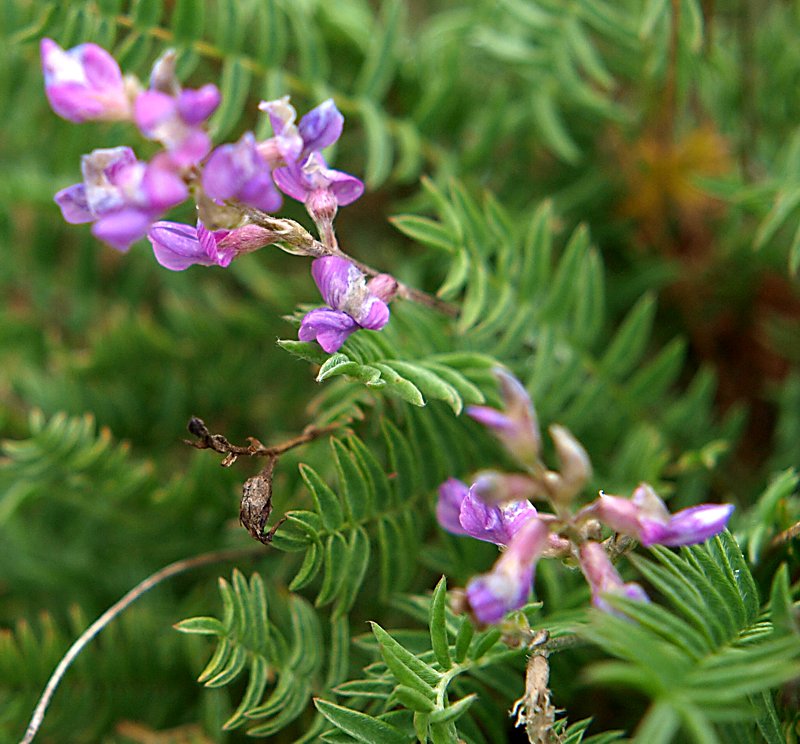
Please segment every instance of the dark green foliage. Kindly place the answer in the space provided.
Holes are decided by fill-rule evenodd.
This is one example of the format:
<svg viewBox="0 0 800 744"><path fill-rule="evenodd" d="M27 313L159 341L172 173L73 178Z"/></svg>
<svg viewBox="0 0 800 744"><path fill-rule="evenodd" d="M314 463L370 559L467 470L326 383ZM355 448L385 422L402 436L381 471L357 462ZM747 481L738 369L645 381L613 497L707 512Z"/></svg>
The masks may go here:
<svg viewBox="0 0 800 744"><path fill-rule="evenodd" d="M41 741L228 741L500 743L515 740L508 712L525 691L526 648L505 643L544 628L553 640L550 683L563 742L785 742L797 732L800 404L797 268L800 263L799 17L793 4L646 0L473 0L464 3L345 0L12 0L0 4L0 290L0 742L17 742L48 675L72 640L103 610L148 575L174 560L227 547L256 547L215 585L207 569L162 586L105 629L68 673L48 712ZM336 355L293 339L300 312L319 300L304 260L268 249L221 269L164 272L141 243L124 256L94 242L85 226L63 225L51 195L77 180L81 153L135 140L126 124L67 124L48 111L36 47L44 35L68 46L94 40L142 78L166 47L177 49L179 75L192 87L214 80L224 95L211 127L217 141L272 134L256 103L290 93L300 111L332 95L347 121L330 163L365 178L369 191L336 219L340 244L354 256L454 305L457 318L398 299L384 331L355 333ZM564 423L586 447L595 470L585 498L600 489L627 495L639 481L649 481L678 509L711 500L738 504L731 531L702 546L631 554L623 569L647 588L650 605L610 599L619 616L587 611L588 591L571 562L542 561L537 569L536 599L502 629L477 627L459 610L460 588L498 556L495 546L446 534L434 522L435 489L445 478L513 464L464 408L500 403L492 368L499 363L520 376L533 396L542 425ZM286 514L271 549L253 544L236 521L241 482L260 467L242 457L231 469L179 443L193 414L238 444L253 436L270 445L296 435L308 424L338 426L330 438L284 454L275 469L272 524ZM299 205L286 204L286 215L310 224ZM137 155L151 157L154 144L137 142ZM545 435L545 461L556 464ZM173 217L192 222L190 208Z"/></svg>

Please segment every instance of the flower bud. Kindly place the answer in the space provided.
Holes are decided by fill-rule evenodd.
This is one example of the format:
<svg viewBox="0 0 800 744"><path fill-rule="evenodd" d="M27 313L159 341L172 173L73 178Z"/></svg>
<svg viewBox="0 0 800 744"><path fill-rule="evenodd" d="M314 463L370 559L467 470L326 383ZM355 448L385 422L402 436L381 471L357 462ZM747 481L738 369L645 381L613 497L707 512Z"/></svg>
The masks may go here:
<svg viewBox="0 0 800 744"><path fill-rule="evenodd" d="M388 303L393 300L397 293L398 289L398 282L394 277L388 274L379 274L367 282L367 287L372 294L382 300L383 302Z"/></svg>
<svg viewBox="0 0 800 744"><path fill-rule="evenodd" d="M546 496L540 484L526 475L501 473L496 471L482 471L476 477L471 490L472 494L486 504L493 505L523 500L541 498Z"/></svg>
<svg viewBox="0 0 800 744"><path fill-rule="evenodd" d="M568 501L578 494L588 481L592 471L590 460L585 450L567 428L557 425L552 425L549 430L552 439L561 465L559 473L560 479L559 489L555 496L558 500Z"/></svg>
<svg viewBox="0 0 800 744"><path fill-rule="evenodd" d="M472 418L487 426L513 456L521 463L527 466L533 466L538 462L541 445L541 439L536 414L529 396L520 382L508 372L500 368L495 368L494 373L500 384L504 407L502 411L485 406L469 406L466 411Z"/></svg>

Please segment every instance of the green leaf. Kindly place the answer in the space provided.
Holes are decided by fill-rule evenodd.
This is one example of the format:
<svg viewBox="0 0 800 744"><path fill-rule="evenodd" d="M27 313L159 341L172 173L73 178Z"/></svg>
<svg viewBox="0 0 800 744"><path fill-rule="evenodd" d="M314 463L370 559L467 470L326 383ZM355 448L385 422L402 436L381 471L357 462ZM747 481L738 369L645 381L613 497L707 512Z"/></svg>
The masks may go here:
<svg viewBox="0 0 800 744"><path fill-rule="evenodd" d="M362 440L352 435L347 441L360 470L367 477L369 484L369 490L372 495L372 510L376 508L383 512L392 500L391 486L387 477L385 470Z"/></svg>
<svg viewBox="0 0 800 744"><path fill-rule="evenodd" d="M176 0L171 19L171 25L176 41L185 43L189 43L202 37L205 19L205 4L196 0Z"/></svg>
<svg viewBox="0 0 800 744"><path fill-rule="evenodd" d="M195 617L178 622L172 627L181 632L194 634L224 636L226 632L225 626L218 619L211 617Z"/></svg>
<svg viewBox="0 0 800 744"><path fill-rule="evenodd" d="M330 626L330 641L328 659L328 667L325 684L326 688L330 688L346 680L349 670L349 662L350 630L348 618L345 614L337 617L331 617Z"/></svg>
<svg viewBox="0 0 800 744"><path fill-rule="evenodd" d="M795 611L790 588L787 564L782 563L774 577L772 583L769 606L770 610L770 618L776 631L780 633L800 633L795 615Z"/></svg>
<svg viewBox="0 0 800 744"><path fill-rule="evenodd" d="M405 554L405 543L400 529L393 517L385 517L378 522L378 543L380 551L380 592L381 600L385 603L393 592L400 591L406 586L409 572L404 568L404 562L397 560L397 556Z"/></svg>
<svg viewBox="0 0 800 744"><path fill-rule="evenodd" d="M373 365L380 371L382 378L386 383L386 391L396 395L403 400L413 405L420 407L425 406L425 400L419 388L410 381L401 375L392 367L387 364L377 362Z"/></svg>
<svg viewBox="0 0 800 744"><path fill-rule="evenodd" d="M340 533L336 533L329 536L326 543L322 586L315 601L316 606L323 606L331 602L340 592L349 571L350 553L345 537Z"/></svg>
<svg viewBox="0 0 800 744"><path fill-rule="evenodd" d="M601 361L602 366L606 373L615 377L622 377L635 367L643 354L650 335L655 311L655 303L652 295L644 295L631 310L616 333Z"/></svg>
<svg viewBox="0 0 800 744"><path fill-rule="evenodd" d="M323 551L317 543L312 542L308 546L302 565L289 585L290 591L297 591L305 587L313 581L320 569L323 563Z"/></svg>
<svg viewBox="0 0 800 744"><path fill-rule="evenodd" d="M412 738L400 730L378 719L368 715L315 697L314 704L322 715L338 728L364 744L407 744Z"/></svg>
<svg viewBox="0 0 800 744"><path fill-rule="evenodd" d="M788 218L790 214L800 206L800 185L787 191L783 191L778 194L774 205L761 224L755 236L754 247L759 249L766 245Z"/></svg>
<svg viewBox="0 0 800 744"><path fill-rule="evenodd" d="M442 710L438 710L431 715L430 720L432 724L436 724L449 723L454 721L461 717L478 698L477 694L473 693L455 702Z"/></svg>
<svg viewBox="0 0 800 744"><path fill-rule="evenodd" d="M360 522L373 512L372 495L367 482L344 444L340 440L333 438L331 442L341 489L343 493L343 502L349 521Z"/></svg>
<svg viewBox="0 0 800 744"><path fill-rule="evenodd" d="M426 694L433 694L433 688L441 678L441 674L415 656L376 623L370 622L371 628L380 646L383 657L392 672L401 683L411 686Z"/></svg>
<svg viewBox="0 0 800 744"><path fill-rule="evenodd" d="M580 160L581 154L580 150L568 132L558 113L554 98L552 94L543 90L539 90L531 96L531 113L544 142L561 158L568 163L574 165Z"/></svg>
<svg viewBox="0 0 800 744"><path fill-rule="evenodd" d="M316 378L317 382L321 382L330 377L342 374L352 374L357 370L360 365L353 361L345 353L335 353L328 358L321 366Z"/></svg>
<svg viewBox="0 0 800 744"><path fill-rule="evenodd" d="M450 231L440 222L424 217L413 215L398 215L389 218L390 223L400 231L418 243L452 254L456 253L456 245Z"/></svg>
<svg viewBox="0 0 800 744"><path fill-rule="evenodd" d="M394 474L393 490L395 495L395 503L403 504L407 498L416 493L419 487L418 470L416 466L416 457L408 442L393 423L388 419L384 418L381 423L383 433L389 453L390 465Z"/></svg>
<svg viewBox="0 0 800 744"><path fill-rule="evenodd" d="M406 4L401 0L383 0L381 8L382 28L371 35L371 43L355 85L356 94L371 101L378 101L383 97L391 82L397 62L396 48Z"/></svg>
<svg viewBox="0 0 800 744"><path fill-rule="evenodd" d="M435 710L435 704L431 699L414 688L402 684L397 686L394 693L398 700L408 709L425 713Z"/></svg>
<svg viewBox="0 0 800 744"><path fill-rule="evenodd" d="M361 116L366 138L366 157L365 182L370 189L376 189L387 179L391 171L393 159L393 148L388 119L376 106L373 102L367 99L361 99L358 103L358 109Z"/></svg>
<svg viewBox="0 0 800 744"><path fill-rule="evenodd" d="M431 600L429 626L433 651L440 666L445 670L449 669L452 665L449 648L446 625L446 579L443 575L435 589Z"/></svg>
<svg viewBox="0 0 800 744"><path fill-rule="evenodd" d="M316 509L320 516L325 529L329 531L336 531L344 522L344 515L339 499L321 477L310 467L304 464L300 464L299 469L302 478L311 493Z"/></svg>
<svg viewBox="0 0 800 744"><path fill-rule="evenodd" d="M359 526L351 531L349 546L349 557L346 574L334 613L337 616L348 612L352 606L363 581L369 564L370 552L370 541L364 529Z"/></svg>
<svg viewBox="0 0 800 744"><path fill-rule="evenodd" d="M474 634L474 627L466 615L463 615L456 637L454 648L455 661L459 664L463 662L465 658Z"/></svg>
<svg viewBox="0 0 800 744"><path fill-rule="evenodd" d="M204 680L198 679L204 682L205 686L212 688L226 686L235 680L245 668L248 656L246 648L240 645L235 645L232 649L230 655L226 657L225 663L215 670L215 674L207 675Z"/></svg>
<svg viewBox="0 0 800 744"><path fill-rule="evenodd" d="M281 339L277 341L279 346L296 356L307 361L317 364L323 364L329 359L329 355L316 343L299 341L290 339Z"/></svg>
<svg viewBox="0 0 800 744"><path fill-rule="evenodd" d="M162 0L135 0L132 6L131 11L132 18L135 26L142 29L148 29L152 27L158 26L163 10Z"/></svg>
<svg viewBox="0 0 800 744"><path fill-rule="evenodd" d="M254 654L250 667L248 684L240 703L235 711L225 722L222 726L222 730L232 730L241 726L247 722L246 712L253 708L263 696L269 677L269 667L265 658Z"/></svg>
<svg viewBox="0 0 800 744"><path fill-rule="evenodd" d="M387 360L383 366L388 366L410 381L430 399L441 400L445 401L458 416L463 407L463 402L457 390L451 385L434 372L430 370L413 363L394 360Z"/></svg>
<svg viewBox="0 0 800 744"><path fill-rule="evenodd" d="M229 135L240 118L249 93L252 73L239 57L227 57L223 64L220 86L220 91L222 95L222 102L210 121L210 130L214 139L223 140Z"/></svg>

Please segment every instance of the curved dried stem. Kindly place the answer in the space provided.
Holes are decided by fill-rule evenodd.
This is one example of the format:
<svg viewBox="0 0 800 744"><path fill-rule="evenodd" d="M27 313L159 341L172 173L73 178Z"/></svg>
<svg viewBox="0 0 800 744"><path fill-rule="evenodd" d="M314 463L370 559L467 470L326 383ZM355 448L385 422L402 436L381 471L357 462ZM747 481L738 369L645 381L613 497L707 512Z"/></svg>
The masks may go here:
<svg viewBox="0 0 800 744"><path fill-rule="evenodd" d="M42 724L47 709L57 688L68 669L76 658L95 636L113 620L144 594L165 580L195 568L249 556L262 555L263 549L237 549L211 552L180 560L166 566L148 577L133 588L94 621L76 640L64 655L48 681L34 711L28 726L20 744L30 744L36 736Z"/></svg>

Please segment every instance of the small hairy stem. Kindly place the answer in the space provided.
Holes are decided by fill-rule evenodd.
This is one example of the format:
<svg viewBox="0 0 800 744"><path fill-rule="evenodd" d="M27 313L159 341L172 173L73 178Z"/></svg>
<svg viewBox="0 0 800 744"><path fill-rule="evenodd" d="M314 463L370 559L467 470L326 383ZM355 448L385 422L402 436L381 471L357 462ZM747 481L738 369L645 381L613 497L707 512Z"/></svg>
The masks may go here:
<svg viewBox="0 0 800 744"><path fill-rule="evenodd" d="M236 549L206 553L174 562L159 570L138 584L107 610L79 636L64 655L48 681L35 709L25 734L19 744L30 744L38 733L51 700L66 671L81 652L96 635L113 620L144 594L165 580L195 568L249 556L262 555L261 549L249 550Z"/></svg>
<svg viewBox="0 0 800 744"><path fill-rule="evenodd" d="M292 220L273 217L263 212L243 205L238 205L252 223L281 235L281 242L287 244L288 252L317 257L333 255L344 258L354 264L367 276L376 276L383 273L351 257L334 244L329 247L317 240L298 223ZM456 306L420 290L398 282L397 296L431 308L451 317L456 317L459 311Z"/></svg>

